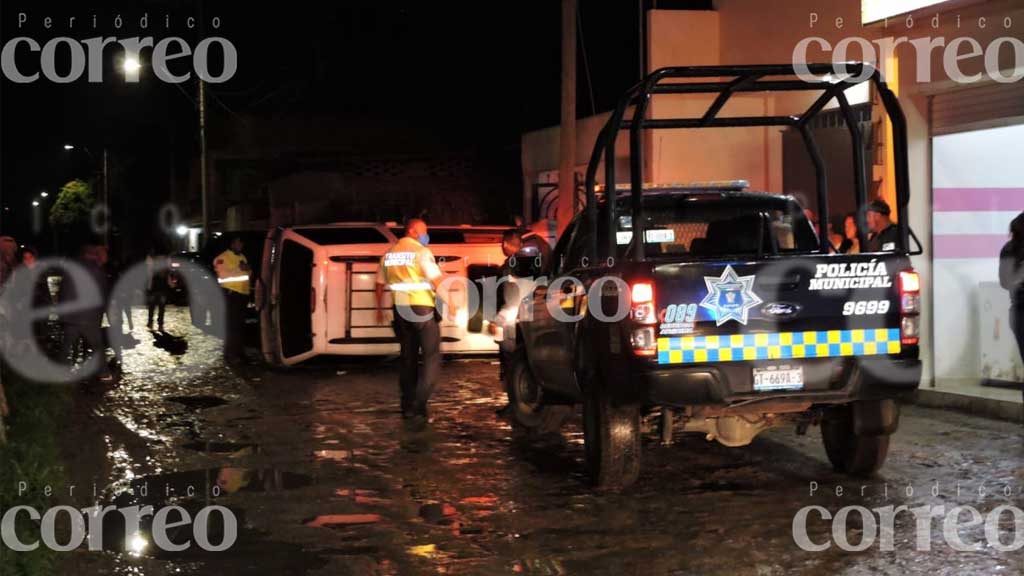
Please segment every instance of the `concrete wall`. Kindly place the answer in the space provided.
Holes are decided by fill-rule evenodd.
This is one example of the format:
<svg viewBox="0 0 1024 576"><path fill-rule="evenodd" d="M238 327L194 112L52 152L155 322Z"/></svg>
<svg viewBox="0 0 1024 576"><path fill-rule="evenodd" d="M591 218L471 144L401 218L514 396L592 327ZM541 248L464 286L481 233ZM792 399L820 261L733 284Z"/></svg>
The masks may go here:
<svg viewBox="0 0 1024 576"><path fill-rule="evenodd" d="M647 59L649 71L668 66L683 66L714 65L719 63L720 39L721 39L720 12L713 11L659 10L649 10L647 14Z"/></svg>
<svg viewBox="0 0 1024 576"><path fill-rule="evenodd" d="M653 171L647 179L659 183L741 179L748 180L753 190L771 190L773 172L781 177L781 160L770 166L770 150L781 151L781 139L779 130L766 128L732 128L728 129L659 130L650 132ZM695 95L691 96L655 99L651 105L652 118L681 117L700 118L712 103L715 96ZM731 101L722 115L741 115L762 116L766 114L767 100L759 96L738 96Z"/></svg>
<svg viewBox="0 0 1024 576"><path fill-rule="evenodd" d="M1024 209L1024 170L1017 147L1024 139L1024 125L939 136L934 139L933 185L936 197L933 207L934 251L934 269L935 333L942 336L935 340L937 386L957 386L957 380L979 381L986 373L981 353L994 349L1009 349L1015 365L1016 353L1005 345L1013 340L1007 324L1009 303L1007 292L998 288L998 254L1006 240L1010 221Z"/></svg>
<svg viewBox="0 0 1024 576"><path fill-rule="evenodd" d="M558 184L560 137L559 126L554 126L524 134L522 138L521 156L523 179L523 202L522 213L529 220L536 220L542 216L532 213L533 184L541 182ZM610 111L599 115L578 119L576 127L576 170L582 182L598 135L610 116ZM628 182L628 134L622 131L616 141L617 161L616 179L620 182ZM597 176L598 183L603 183L603 160Z"/></svg>
<svg viewBox="0 0 1024 576"><path fill-rule="evenodd" d="M647 131L645 136L648 153L645 180L661 183L743 179L750 181L752 189L781 191L781 138L777 129L763 128L709 129ZM719 65L723 26L720 12L705 11L652 10L647 13L648 25L647 49L649 71L672 66ZM701 117L713 101L716 95L675 95L652 98L649 118L688 117ZM720 112L720 117L747 115L762 116L774 107L771 99L760 95L738 95Z"/></svg>

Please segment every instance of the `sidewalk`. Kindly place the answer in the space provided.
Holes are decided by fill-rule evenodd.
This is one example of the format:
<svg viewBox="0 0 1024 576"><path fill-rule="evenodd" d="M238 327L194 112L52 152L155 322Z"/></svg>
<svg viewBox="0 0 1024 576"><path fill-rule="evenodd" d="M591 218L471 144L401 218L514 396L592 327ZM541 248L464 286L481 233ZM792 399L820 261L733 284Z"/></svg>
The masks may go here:
<svg viewBox="0 0 1024 576"><path fill-rule="evenodd" d="M1014 390L983 387L979 385L976 390L965 390L963 394L952 390L923 387L918 390L914 403L921 406L959 411L973 415L1020 423L1024 423L1024 403L1020 402L1021 393Z"/></svg>

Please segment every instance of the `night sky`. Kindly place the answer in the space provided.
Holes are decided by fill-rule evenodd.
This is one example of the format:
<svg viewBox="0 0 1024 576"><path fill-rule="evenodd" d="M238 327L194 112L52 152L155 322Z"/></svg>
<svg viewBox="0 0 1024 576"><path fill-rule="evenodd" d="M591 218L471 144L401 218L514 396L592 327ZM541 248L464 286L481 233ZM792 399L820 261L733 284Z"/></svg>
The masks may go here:
<svg viewBox="0 0 1024 576"><path fill-rule="evenodd" d="M342 138L357 142L366 153L416 154L466 150L506 155L517 152L522 132L558 123L560 86L560 3L554 0L532 0L501 5L475 2L329 2L295 1L270 5L190 0L156 0L114 3L80 2L1 2L3 43L17 36L29 36L41 42L57 36L90 37L179 36L195 46L199 32L186 28L185 17L204 15L203 22L219 16L222 28L205 32L229 38L239 52L239 72L227 83L210 86L209 113L211 132L244 116L333 116L351 127ZM145 71L139 84L126 84L113 64L121 48L110 46L105 53L104 84L74 83L58 85L44 79L22 86L4 79L0 93L2 112L2 161L0 179L4 232L25 235L33 197L46 188L52 201L61 184L74 176L86 178L99 169L102 148L109 148L118 172L112 179L131 191L126 208L140 219L154 218L157 207L166 199L171 170L184 179L198 154L194 79L179 85L166 84ZM580 0L583 50L578 53L578 113L583 116L609 109L638 76L636 1ZM660 1L658 8L710 8L710 0ZM24 60L25 70L37 69L39 54ZM150 15L149 31L137 28L142 14ZM26 12L30 20L19 30L18 12ZM42 28L46 15L54 19L52 30ZM76 16L76 30L66 29L69 16ZM79 146L73 153L62 150L67 141ZM122 15L122 29L114 29L114 17ZM93 13L97 16L97 29L90 27ZM171 29L163 28L170 15Z"/></svg>

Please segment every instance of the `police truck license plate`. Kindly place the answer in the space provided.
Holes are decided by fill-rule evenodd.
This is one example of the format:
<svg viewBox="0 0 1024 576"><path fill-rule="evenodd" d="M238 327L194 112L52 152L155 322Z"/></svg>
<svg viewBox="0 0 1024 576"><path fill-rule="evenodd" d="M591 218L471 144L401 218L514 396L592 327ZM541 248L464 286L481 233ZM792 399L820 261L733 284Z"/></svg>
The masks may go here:
<svg viewBox="0 0 1024 576"><path fill-rule="evenodd" d="M777 366L763 368L753 368L754 383L754 391L802 390L804 387L803 367Z"/></svg>

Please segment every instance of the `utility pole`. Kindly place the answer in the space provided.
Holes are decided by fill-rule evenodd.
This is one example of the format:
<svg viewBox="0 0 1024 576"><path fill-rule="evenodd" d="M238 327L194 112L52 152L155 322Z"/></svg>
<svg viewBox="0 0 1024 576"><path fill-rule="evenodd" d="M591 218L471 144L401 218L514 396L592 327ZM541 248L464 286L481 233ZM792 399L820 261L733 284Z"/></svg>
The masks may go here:
<svg viewBox="0 0 1024 576"><path fill-rule="evenodd" d="M573 217L575 209L576 113L576 0L562 0L562 6L561 105L560 145L560 165L558 187L557 222L559 234L565 229Z"/></svg>
<svg viewBox="0 0 1024 576"><path fill-rule="evenodd" d="M201 226L202 242L200 249L208 243L210 235L208 188L208 168L206 126L207 122L205 81L197 75L198 87L199 126L200 136L200 162L201 184L201 200L202 222ZM199 32L201 42L205 37L205 29L202 0L197 0L200 27Z"/></svg>
<svg viewBox="0 0 1024 576"><path fill-rule="evenodd" d="M112 222L110 207L109 170L108 151L107 147L104 147L102 153L103 195L103 204L105 222L104 223L104 245L110 248L110 241Z"/></svg>
<svg viewBox="0 0 1024 576"><path fill-rule="evenodd" d="M206 124L206 104L205 83L201 78L198 79L199 91L199 120L200 142L200 160L202 227L201 233L203 236L202 244L204 245L208 242L209 236L209 207L208 196L207 153Z"/></svg>
<svg viewBox="0 0 1024 576"><path fill-rule="evenodd" d="M645 44L644 31L645 27L644 8L644 0L638 0L638 55L639 65L638 64L639 73L638 79L641 80L646 76L645 55ZM654 5L656 7L656 1Z"/></svg>

